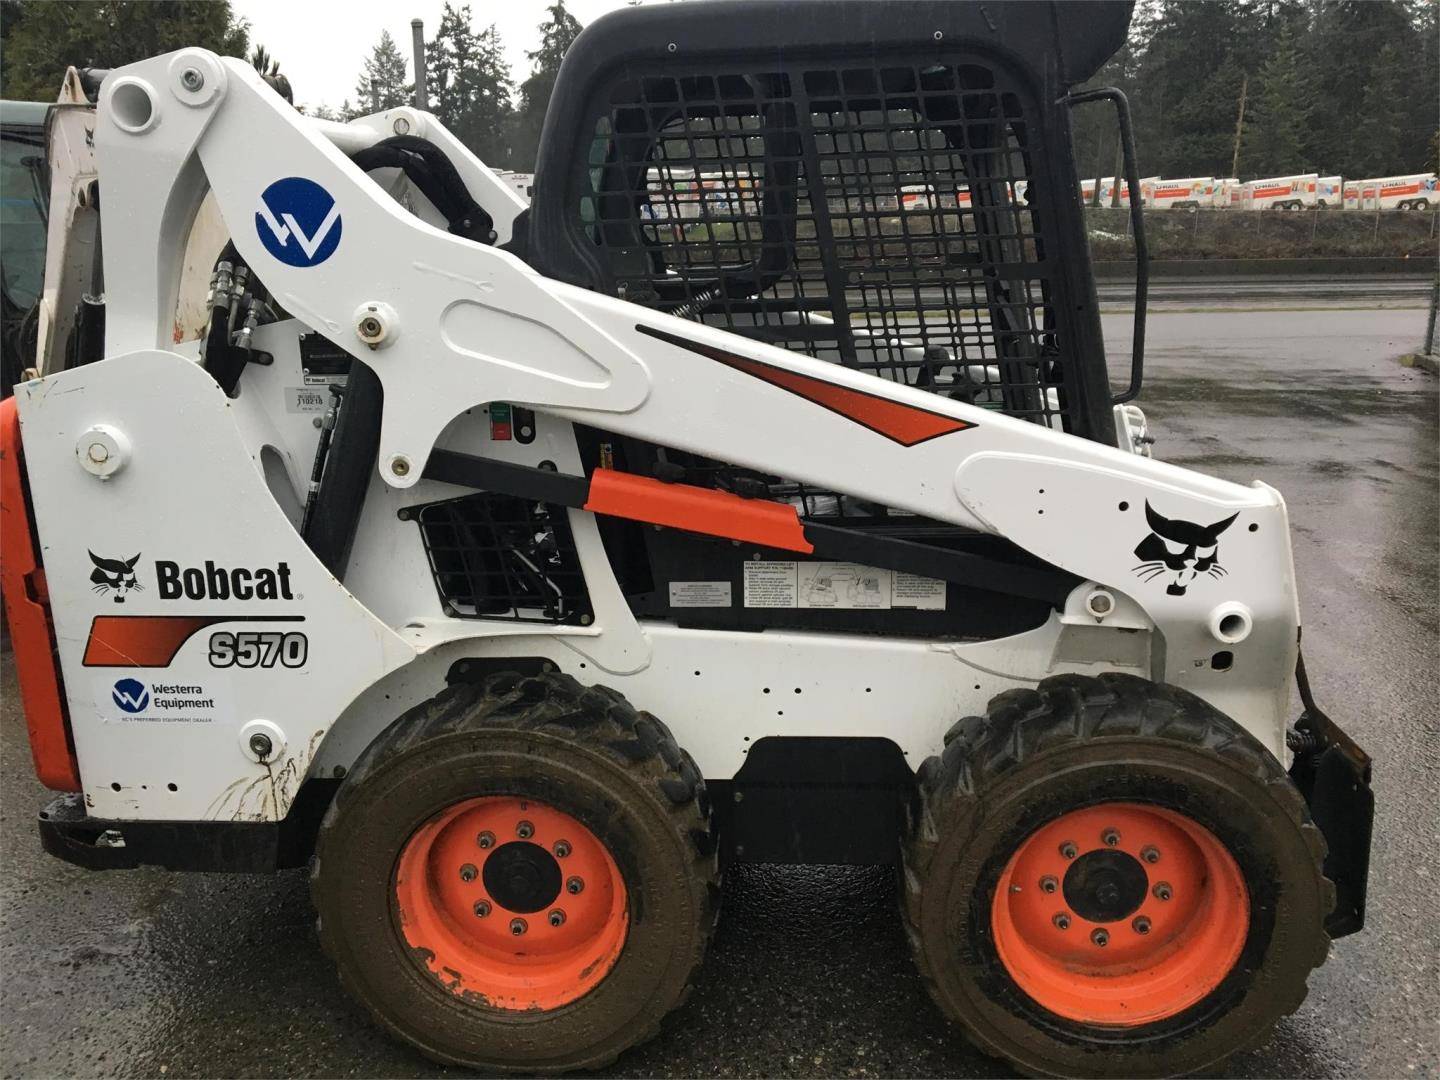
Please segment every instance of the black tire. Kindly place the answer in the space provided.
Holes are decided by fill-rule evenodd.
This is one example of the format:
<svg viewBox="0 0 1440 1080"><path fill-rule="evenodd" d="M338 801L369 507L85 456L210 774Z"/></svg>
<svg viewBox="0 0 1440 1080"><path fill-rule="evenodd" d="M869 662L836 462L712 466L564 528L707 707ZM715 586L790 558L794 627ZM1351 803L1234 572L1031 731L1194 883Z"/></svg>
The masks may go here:
<svg viewBox="0 0 1440 1080"><path fill-rule="evenodd" d="M598 1068L658 1032L662 1018L686 998L718 914L718 865L705 786L693 762L659 719L635 710L613 689L583 686L567 675L501 675L473 684L458 684L398 718L362 755L339 789L320 830L310 876L321 944L336 964L342 984L387 1029L437 1061L483 1070L546 1073ZM409 949L398 926L394 883L398 853L421 825L462 800L491 794L533 798L576 818L602 842L618 867L629 898L629 926L622 952L607 976L579 999L546 1011L498 1009L452 992Z"/></svg>
<svg viewBox="0 0 1440 1080"><path fill-rule="evenodd" d="M1305 996L1307 975L1329 952L1324 922L1334 903L1334 886L1323 877L1324 841L1280 763L1234 722L1189 692L1126 675L1108 674L1097 678L1067 675L1045 679L1036 690L1011 690L992 699L987 716L962 719L947 733L945 751L922 764L916 815L905 852L903 912L920 971L940 1009L982 1049L1033 1075L1073 1076L1176 1075L1192 1073L1263 1040L1276 1020L1298 1008ZM995 887L1010 856L1036 829L1070 810L1115 801L1155 804L1187 816L1210 831L1237 863L1250 894L1249 921L1239 959L1216 988L1196 1004L1164 1020L1133 1027L1087 1025L1050 1013L1021 990L998 957L989 924Z"/></svg>

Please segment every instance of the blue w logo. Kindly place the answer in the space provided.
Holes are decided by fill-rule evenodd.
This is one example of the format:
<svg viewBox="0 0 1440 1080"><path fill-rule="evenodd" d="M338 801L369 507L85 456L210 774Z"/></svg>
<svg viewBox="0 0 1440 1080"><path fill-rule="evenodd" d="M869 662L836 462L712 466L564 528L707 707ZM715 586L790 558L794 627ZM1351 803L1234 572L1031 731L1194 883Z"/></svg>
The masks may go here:
<svg viewBox="0 0 1440 1080"><path fill-rule="evenodd" d="M117 680L112 691L112 699L119 708L127 713L134 714L143 711L150 703L150 693L143 683L132 678Z"/></svg>

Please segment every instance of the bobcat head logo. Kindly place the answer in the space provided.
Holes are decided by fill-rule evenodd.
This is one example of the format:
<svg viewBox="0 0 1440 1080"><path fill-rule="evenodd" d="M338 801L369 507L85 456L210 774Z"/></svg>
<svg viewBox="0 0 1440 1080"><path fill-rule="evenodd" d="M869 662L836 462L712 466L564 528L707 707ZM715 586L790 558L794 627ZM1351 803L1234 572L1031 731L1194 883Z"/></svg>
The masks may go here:
<svg viewBox="0 0 1440 1080"><path fill-rule="evenodd" d="M113 593L112 600L116 603L123 603L129 592L143 589L136 576L134 568L140 557L139 553L127 560L118 560L99 557L92 552L87 552L94 565L90 578L93 587L92 591L103 595Z"/></svg>
<svg viewBox="0 0 1440 1080"><path fill-rule="evenodd" d="M1201 572L1217 579L1227 573L1218 561L1218 537L1238 518L1238 513L1208 526L1178 519L1168 519L1155 512L1147 501L1145 511L1151 531L1133 551L1141 561L1133 571L1146 582L1161 577L1167 578L1167 595L1184 596L1190 585Z"/></svg>

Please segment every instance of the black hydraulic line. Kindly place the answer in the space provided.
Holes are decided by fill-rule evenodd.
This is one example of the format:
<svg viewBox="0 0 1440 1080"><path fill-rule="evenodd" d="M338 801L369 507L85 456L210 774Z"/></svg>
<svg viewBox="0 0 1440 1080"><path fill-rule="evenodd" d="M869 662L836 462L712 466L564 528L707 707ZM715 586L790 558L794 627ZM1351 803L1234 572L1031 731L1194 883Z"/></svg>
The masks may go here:
<svg viewBox="0 0 1440 1080"><path fill-rule="evenodd" d="M1130 213L1134 236L1136 260L1136 279L1131 371L1129 384L1126 390L1112 397L1112 404L1121 404L1132 400L1139 395L1143 379L1147 300L1148 296L1149 256L1133 131L1127 97L1119 88L1106 87L1072 94L1060 100L1069 106L1107 99L1116 107L1126 184L1130 194Z"/></svg>
<svg viewBox="0 0 1440 1080"><path fill-rule="evenodd" d="M110 68L87 68L78 68L78 75L81 87L88 100L92 102L97 102L101 85L106 77L110 74Z"/></svg>
<svg viewBox="0 0 1440 1080"><path fill-rule="evenodd" d="M441 148L429 141L415 136L393 136L357 152L351 159L366 172L383 167L400 168L445 218L451 233L485 244L493 243L496 237L491 216L474 200L455 166Z"/></svg>
<svg viewBox="0 0 1440 1080"><path fill-rule="evenodd" d="M589 480L583 477L456 452L436 449L432 452L423 472L424 478L572 508L582 508L589 497Z"/></svg>
<svg viewBox="0 0 1440 1080"><path fill-rule="evenodd" d="M1000 594L1044 601L1062 608L1068 595L1083 579L1053 566L1004 562L976 554L819 522L802 518L805 537L812 543L817 557L915 574Z"/></svg>
<svg viewBox="0 0 1440 1080"><path fill-rule="evenodd" d="M105 304L103 300L85 293L77 306L76 319L71 339L74 344L74 354L67 361L66 367L76 367L96 362L104 357L104 347L106 316Z"/></svg>
<svg viewBox="0 0 1440 1080"><path fill-rule="evenodd" d="M310 513L302 534L307 545L337 579L343 580L379 450L383 387L373 370L358 359L352 362L326 461Z"/></svg>
<svg viewBox="0 0 1440 1080"><path fill-rule="evenodd" d="M333 433L344 394L344 388L333 382L329 388L331 398L323 418L312 464L312 469L301 521L300 531L302 536L308 534L333 437Z"/></svg>

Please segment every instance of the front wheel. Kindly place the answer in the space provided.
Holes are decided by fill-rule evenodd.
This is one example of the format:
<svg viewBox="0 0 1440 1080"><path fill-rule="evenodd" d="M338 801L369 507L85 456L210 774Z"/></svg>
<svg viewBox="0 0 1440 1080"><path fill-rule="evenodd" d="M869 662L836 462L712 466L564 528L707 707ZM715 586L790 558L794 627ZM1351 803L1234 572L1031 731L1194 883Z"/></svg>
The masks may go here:
<svg viewBox="0 0 1440 1080"><path fill-rule="evenodd" d="M1264 1038L1273 1023L1303 1001L1308 973L1328 954L1324 920L1334 902L1333 886L1323 876L1324 841L1280 763L1236 724L1188 692L1128 676L1059 676L994 698L987 717L962 720L950 731L944 753L921 766L919 813L906 849L905 912L919 966L937 1003L982 1048L1033 1074L1079 1076L1172 1075L1198 1071Z"/></svg>
<svg viewBox="0 0 1440 1080"><path fill-rule="evenodd" d="M713 928L718 894L716 858L704 785L692 761L658 719L636 711L617 693L555 674L528 676L501 674L475 685L458 684L401 717L369 747L341 786L320 830L311 878L321 942L336 964L343 983L382 1025L438 1061L485 1071L555 1072L598 1068L657 1031L661 1020L686 995Z"/></svg>

